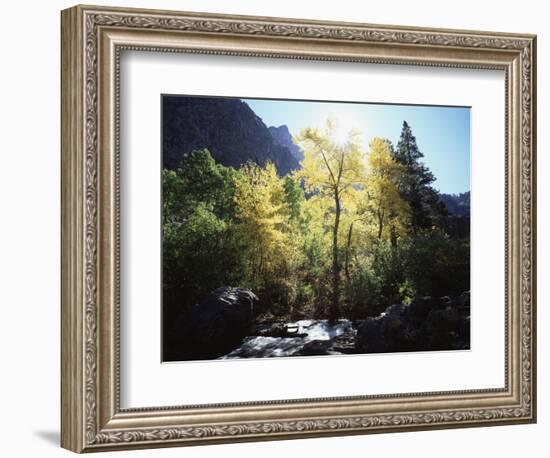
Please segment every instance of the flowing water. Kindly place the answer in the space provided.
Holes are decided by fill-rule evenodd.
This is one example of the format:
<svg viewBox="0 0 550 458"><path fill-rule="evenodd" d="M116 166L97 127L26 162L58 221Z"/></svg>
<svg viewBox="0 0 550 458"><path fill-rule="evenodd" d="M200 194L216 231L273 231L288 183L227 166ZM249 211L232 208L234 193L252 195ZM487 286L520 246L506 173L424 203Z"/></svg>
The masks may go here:
<svg viewBox="0 0 550 458"><path fill-rule="evenodd" d="M285 323L286 327L301 336L295 337L288 336L282 337L278 337L264 336L260 335L247 337L241 345L230 353L219 359L295 356L301 354L302 350L306 344L317 340L321 345L326 342L328 348L334 338L348 334L353 333L354 329L350 320L340 320L335 323L331 324L326 320L300 320ZM339 354L340 352L331 350L326 354ZM267 330L273 324L266 324L264 330ZM261 334L262 328L260 325L258 334Z"/></svg>

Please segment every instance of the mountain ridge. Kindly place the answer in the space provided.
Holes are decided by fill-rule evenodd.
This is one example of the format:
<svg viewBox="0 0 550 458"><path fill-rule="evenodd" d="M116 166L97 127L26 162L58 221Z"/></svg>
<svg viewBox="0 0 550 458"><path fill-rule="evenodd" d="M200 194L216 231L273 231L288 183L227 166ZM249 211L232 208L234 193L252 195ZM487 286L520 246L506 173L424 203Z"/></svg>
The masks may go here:
<svg viewBox="0 0 550 458"><path fill-rule="evenodd" d="M248 161L252 161L263 167L269 161L275 165L279 174L283 176L299 167L299 162L284 141L275 139L270 130L248 105L239 99L215 97L169 96L164 95L162 101L162 146L163 168L174 169L180 166L183 155L197 149L207 148L217 162L223 165L238 168Z"/></svg>
<svg viewBox="0 0 550 458"><path fill-rule="evenodd" d="M304 159L304 154L301 148L293 142L292 137L287 125L284 124L277 127L275 126L271 126L268 128L272 135L275 141L282 146L287 147L294 158L300 162Z"/></svg>
<svg viewBox="0 0 550 458"><path fill-rule="evenodd" d="M470 216L470 190L462 193L457 194L453 194L439 193L439 197L447 209L450 214L458 216Z"/></svg>

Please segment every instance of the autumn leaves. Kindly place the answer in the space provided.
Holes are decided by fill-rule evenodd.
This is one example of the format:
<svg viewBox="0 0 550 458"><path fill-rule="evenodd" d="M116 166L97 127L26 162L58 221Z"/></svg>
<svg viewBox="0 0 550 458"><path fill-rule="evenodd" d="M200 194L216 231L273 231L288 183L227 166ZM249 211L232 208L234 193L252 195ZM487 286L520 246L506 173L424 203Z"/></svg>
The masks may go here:
<svg viewBox="0 0 550 458"><path fill-rule="evenodd" d="M197 150L186 155L180 169L163 171L163 289L165 308L169 310L191 305L213 289L225 285L249 287L261 298L258 313L268 316L339 318L354 316L363 317L374 314L396 300L400 301L417 294L430 294L436 281L446 289L464 290L469 279L468 240L451 240L441 223L447 214L431 184L434 178L424 165L409 126L405 123L399 144L395 147L386 139L373 137L366 150L361 146L359 132L351 131L345 138L335 134L335 122L329 119L324 128L304 128L294 139L305 154L300 169L281 178L273 163L259 164L249 161L237 169L216 163L207 150ZM448 279L441 277L441 264L459 266ZM432 272L424 260L436 256L437 271Z"/></svg>

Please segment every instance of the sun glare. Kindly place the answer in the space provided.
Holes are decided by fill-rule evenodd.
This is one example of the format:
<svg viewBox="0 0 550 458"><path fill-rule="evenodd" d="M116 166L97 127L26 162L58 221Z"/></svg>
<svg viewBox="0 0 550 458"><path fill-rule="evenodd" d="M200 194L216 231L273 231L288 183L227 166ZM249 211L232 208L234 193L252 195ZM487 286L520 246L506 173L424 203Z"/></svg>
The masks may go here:
<svg viewBox="0 0 550 458"><path fill-rule="evenodd" d="M330 115L334 123L333 138L335 143L339 145L343 145L347 143L350 137L351 131L356 131L363 132L361 120L348 111L338 111L340 112L335 112Z"/></svg>

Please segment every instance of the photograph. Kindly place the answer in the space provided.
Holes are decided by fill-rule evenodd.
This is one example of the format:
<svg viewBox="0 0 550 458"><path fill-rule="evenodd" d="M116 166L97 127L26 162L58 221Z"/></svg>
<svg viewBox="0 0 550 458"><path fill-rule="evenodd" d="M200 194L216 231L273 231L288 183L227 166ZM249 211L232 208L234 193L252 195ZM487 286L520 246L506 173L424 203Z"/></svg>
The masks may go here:
<svg viewBox="0 0 550 458"><path fill-rule="evenodd" d="M294 1L275 9L229 9L223 2L203 8L199 4L182 11L97 5L62 6L60 21L45 10L36 15L53 30L39 34L51 41L52 53L38 53L59 65L54 90L38 90L50 112L59 95L59 116L38 116L41 133L29 136L28 121L7 151L20 151L22 138L34 141L39 162L30 178L11 173L33 203L48 191L60 213L58 245L40 241L40 249L56 251L60 281L45 281L56 286L60 309L57 325L35 320L39 330L57 335L32 340L60 345L55 386L33 404L58 399L60 415L52 415L61 447L79 453L198 446L214 454L222 447L250 447L255 456L262 441L298 444L329 437L343 445L343 436L373 435L383 450L396 441L379 433L408 432L413 439L406 450L426 456L424 432L438 430L442 444L474 427L500 435L504 430L487 426L520 425L531 433L507 442L489 439L501 452L540 449L536 428L540 381L537 299L542 271L536 268L543 245L536 228L543 219L537 181L544 169L537 158L540 64L537 33L546 30L532 6L493 15L496 4L459 9L451 18L415 4L383 12L384 4L364 10L338 5L333 12L313 11ZM29 265L39 269L38 279L53 271L51 260L44 269L35 263L39 249L25 249L44 234L42 221L56 211L43 205L37 214L14 192L13 204L22 210L13 227L30 233L21 245L6 237L25 273L15 296L24 298L29 286ZM476 457L480 441L462 440L457 454ZM12 351L18 361L46 361L33 345L28 357ZM61 145L59 165L44 151L48 142ZM29 183L40 183L50 166L55 180L34 192ZM11 341L20 342L22 329L9 320ZM12 90L14 101L14 113L20 112L21 91ZM29 379L36 378L37 367L27 364ZM36 429L36 437L50 435L49 428ZM20 260L25 251L32 255L31 263ZM32 443L26 433L14 442ZM14 60L24 66L33 59Z"/></svg>
<svg viewBox="0 0 550 458"><path fill-rule="evenodd" d="M457 351L470 349L470 107L397 104L343 101L302 100L161 94L162 277L162 362L301 356L306 357L425 351Z"/></svg>

